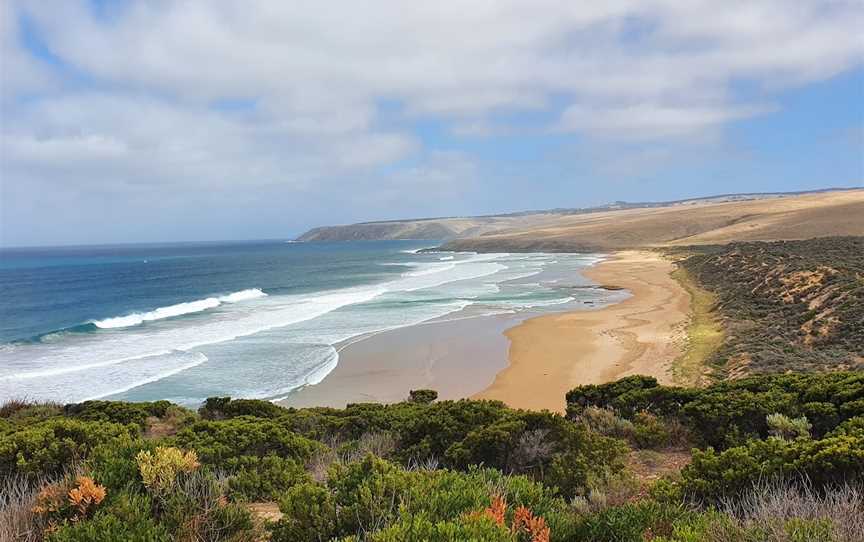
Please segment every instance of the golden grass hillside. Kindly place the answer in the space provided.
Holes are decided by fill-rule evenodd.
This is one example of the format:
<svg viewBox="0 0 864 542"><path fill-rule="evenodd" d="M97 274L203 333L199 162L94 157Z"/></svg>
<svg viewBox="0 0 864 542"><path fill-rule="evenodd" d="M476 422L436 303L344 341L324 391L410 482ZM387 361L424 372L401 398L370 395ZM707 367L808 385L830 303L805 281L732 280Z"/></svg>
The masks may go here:
<svg viewBox="0 0 864 542"><path fill-rule="evenodd" d="M497 251L581 251L728 243L733 241L788 240L830 236L864 235L864 190L853 190L732 202L679 204L660 208L645 208L560 216L541 225L457 239L446 243L443 248L453 250Z"/></svg>

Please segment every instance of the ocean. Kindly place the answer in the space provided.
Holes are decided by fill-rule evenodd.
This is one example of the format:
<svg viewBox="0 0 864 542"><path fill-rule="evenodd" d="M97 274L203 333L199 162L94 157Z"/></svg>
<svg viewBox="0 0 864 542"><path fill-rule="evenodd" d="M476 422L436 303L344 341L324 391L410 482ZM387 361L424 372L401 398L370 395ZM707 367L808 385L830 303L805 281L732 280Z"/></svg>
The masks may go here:
<svg viewBox="0 0 864 542"><path fill-rule="evenodd" d="M417 252L435 243L416 241L297 243L282 241L261 241L15 249L0 250L0 401L13 397L71 402L103 398L135 401L165 399L192 406L213 395L277 400L298 387L317 383L338 364L338 346L374 333L432 320L528 311L536 312L598 306L622 294L593 288L577 271L600 260L599 254L488 254Z"/></svg>

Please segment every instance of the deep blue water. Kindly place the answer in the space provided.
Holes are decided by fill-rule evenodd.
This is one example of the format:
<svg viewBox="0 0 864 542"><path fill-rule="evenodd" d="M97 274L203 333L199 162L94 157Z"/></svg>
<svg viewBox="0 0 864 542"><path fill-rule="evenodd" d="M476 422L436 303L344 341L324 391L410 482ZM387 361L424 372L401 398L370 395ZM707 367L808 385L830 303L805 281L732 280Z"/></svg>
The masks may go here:
<svg viewBox="0 0 864 542"><path fill-rule="evenodd" d="M593 255L416 253L416 249L434 244L427 241L300 243L261 241L243 242L14 249L0 250L0 399L16 396L74 401L102 397L142 400L165 398L192 404L214 394L272 398L321 379L339 362L335 345L353 337L457 314L488 314L567 307L587 300L602 301L603 292L575 290L569 287L584 283L577 270L597 260Z"/></svg>

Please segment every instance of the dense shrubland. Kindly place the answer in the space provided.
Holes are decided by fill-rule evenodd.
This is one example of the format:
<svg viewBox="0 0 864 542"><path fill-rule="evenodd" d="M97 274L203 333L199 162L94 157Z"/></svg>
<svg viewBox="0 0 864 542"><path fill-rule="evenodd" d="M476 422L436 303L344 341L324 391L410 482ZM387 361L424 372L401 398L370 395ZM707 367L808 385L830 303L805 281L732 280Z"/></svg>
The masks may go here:
<svg viewBox="0 0 864 542"><path fill-rule="evenodd" d="M264 401L211 398L196 413L168 403L127 403L96 401L64 406L11 401L0 410L0 540L97 541L227 540L322 541L599 541L860 540L864 533L861 479L864 475L864 375L852 373L760 376L698 389L662 387L649 377L631 377L611 384L579 387L568 394L568 416L510 409L495 401L435 401L434 392L417 391L405 402L390 405L358 404L342 408L285 409ZM632 461L663 466L667 458L685 455L695 447L691 464L660 477L637 471ZM249 503L268 503L274 513L265 522Z"/></svg>
<svg viewBox="0 0 864 542"><path fill-rule="evenodd" d="M720 377L798 371L846 370L860 368L864 359L864 237L834 237L795 241L732 243L727 245L687 247L670 251L683 257L680 263L699 284L717 296L716 310L725 329L724 341L708 360L717 368Z"/></svg>

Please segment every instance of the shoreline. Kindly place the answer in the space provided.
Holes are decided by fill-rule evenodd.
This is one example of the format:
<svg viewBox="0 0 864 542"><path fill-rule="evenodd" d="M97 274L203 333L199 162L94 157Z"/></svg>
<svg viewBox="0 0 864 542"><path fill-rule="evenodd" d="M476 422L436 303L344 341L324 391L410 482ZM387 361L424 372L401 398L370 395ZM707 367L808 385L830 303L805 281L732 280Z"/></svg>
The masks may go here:
<svg viewBox="0 0 864 542"><path fill-rule="evenodd" d="M671 363L681 355L690 300L688 293L670 276L675 265L654 252L626 251L609 254L606 259L579 271L590 285L576 286L612 290L627 290L628 298L594 306L590 300L581 308L549 313L537 312L471 316L431 321L351 339L337 346L340 361L320 382L294 390L275 402L286 407L326 406L340 408L350 403L374 402L391 403L406 399L410 389L435 389L442 400L467 398L500 400L515 408L564 412L566 392L578 385L603 383L632 374L654 375L661 383L672 383Z"/></svg>
<svg viewBox="0 0 864 542"><path fill-rule="evenodd" d="M510 341L509 365L497 375L491 386L471 398L500 400L515 408L564 412L566 392L579 385L609 382L628 375L639 374L653 376L665 384L672 383L672 364L683 352L684 328L689 315L689 295L672 277L673 263L656 253L644 251L624 251L615 253L608 259L583 271L584 275L600 285L626 288L632 295L623 301L592 311L577 311L539 316L528 319L504 332Z"/></svg>
<svg viewBox="0 0 864 542"><path fill-rule="evenodd" d="M358 338L350 339L337 348L340 358L335 368L316 384L297 388L276 402L282 406L298 408L316 406L343 408L349 403L390 403L406 400L411 389L435 389L442 400L466 398L490 385L498 372L506 367L509 344L504 332L531 315L483 315L445 320L434 320L411 326L378 332Z"/></svg>

